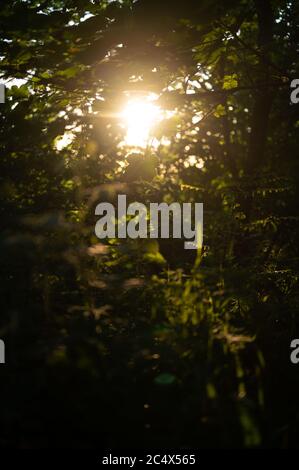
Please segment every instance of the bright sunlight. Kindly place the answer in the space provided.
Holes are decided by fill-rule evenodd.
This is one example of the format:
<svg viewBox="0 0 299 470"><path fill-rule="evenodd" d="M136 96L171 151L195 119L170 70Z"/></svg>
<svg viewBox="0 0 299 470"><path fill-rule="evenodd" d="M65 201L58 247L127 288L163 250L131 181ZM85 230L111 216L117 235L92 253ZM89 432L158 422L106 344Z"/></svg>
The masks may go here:
<svg viewBox="0 0 299 470"><path fill-rule="evenodd" d="M129 146L142 147L144 148L148 145L151 131L154 125L161 121L163 117L161 109L153 103L152 95L147 97L132 99L127 104L122 113L122 118L124 119L127 132L125 139L125 144Z"/></svg>

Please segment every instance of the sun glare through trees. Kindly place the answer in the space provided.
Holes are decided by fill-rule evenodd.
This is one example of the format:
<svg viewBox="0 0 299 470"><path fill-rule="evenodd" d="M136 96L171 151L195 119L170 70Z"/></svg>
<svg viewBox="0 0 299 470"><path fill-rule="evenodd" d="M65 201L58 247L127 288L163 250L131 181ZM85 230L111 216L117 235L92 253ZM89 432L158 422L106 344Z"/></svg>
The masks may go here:
<svg viewBox="0 0 299 470"><path fill-rule="evenodd" d="M290 448L299 446L299 162L298 154L299 66L299 0L45 0L1 0L0 19L0 201L0 300L0 391L1 405L0 448L26 448L181 449ZM110 450L106 462L119 462ZM242 465L242 459L229 459Z"/></svg>
<svg viewBox="0 0 299 470"><path fill-rule="evenodd" d="M161 109L154 103L154 99L150 95L142 98L137 98L129 100L125 108L121 114L126 129L125 144L129 146L145 148L149 143L151 136L151 132L154 126L157 126L163 117Z"/></svg>

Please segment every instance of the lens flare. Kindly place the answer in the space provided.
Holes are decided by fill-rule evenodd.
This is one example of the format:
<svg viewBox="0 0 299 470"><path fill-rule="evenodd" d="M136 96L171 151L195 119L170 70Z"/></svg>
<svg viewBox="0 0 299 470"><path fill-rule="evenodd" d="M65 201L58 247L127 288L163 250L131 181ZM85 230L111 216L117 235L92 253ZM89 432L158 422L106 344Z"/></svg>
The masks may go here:
<svg viewBox="0 0 299 470"><path fill-rule="evenodd" d="M157 124L162 118L162 114L161 109L150 100L150 98L146 98L142 99L138 98L129 101L123 111L122 115L127 131L125 138L125 144L129 146L140 147L145 148L148 144L151 130L155 124Z"/></svg>

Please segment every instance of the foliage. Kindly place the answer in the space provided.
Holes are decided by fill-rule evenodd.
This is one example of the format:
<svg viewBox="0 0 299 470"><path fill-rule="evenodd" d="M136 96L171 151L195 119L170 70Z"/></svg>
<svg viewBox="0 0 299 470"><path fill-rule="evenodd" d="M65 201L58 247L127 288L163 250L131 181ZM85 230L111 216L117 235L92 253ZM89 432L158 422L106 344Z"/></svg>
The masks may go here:
<svg viewBox="0 0 299 470"><path fill-rule="evenodd" d="M1 133L1 298L3 303L0 334L7 344L7 367L2 369L1 396L4 406L0 439L4 447L76 447L109 446L285 447L298 445L299 419L297 399L299 388L298 370L289 361L289 341L298 335L298 233L298 159L296 153L298 114L289 101L289 83L299 72L297 56L299 7L296 1L258 0L217 2L213 0L175 2L150 0L124 1L53 0L1 1L1 80L22 79L6 91L6 103L0 105ZM185 251L180 240L111 240L100 244L94 234L94 206L101 200L114 202L119 192L141 202L204 202L204 248L196 254ZM135 150L120 145L125 133L117 117L128 93L157 93L159 105L170 114L152 133L161 142L156 148L149 145L137 159ZM66 146L59 146L62 136L70 135Z"/></svg>

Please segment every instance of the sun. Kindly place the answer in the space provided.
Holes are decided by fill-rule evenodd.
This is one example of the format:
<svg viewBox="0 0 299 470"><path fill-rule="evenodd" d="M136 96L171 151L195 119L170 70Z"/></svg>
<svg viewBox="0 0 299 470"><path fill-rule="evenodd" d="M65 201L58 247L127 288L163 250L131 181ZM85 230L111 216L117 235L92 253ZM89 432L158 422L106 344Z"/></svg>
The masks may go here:
<svg viewBox="0 0 299 470"><path fill-rule="evenodd" d="M150 97L138 98L129 100L122 113L122 117L127 131L125 138L125 144L129 146L140 147L145 148L149 144L150 134L153 127L155 125L163 118L160 107L153 103L153 98L149 96Z"/></svg>

